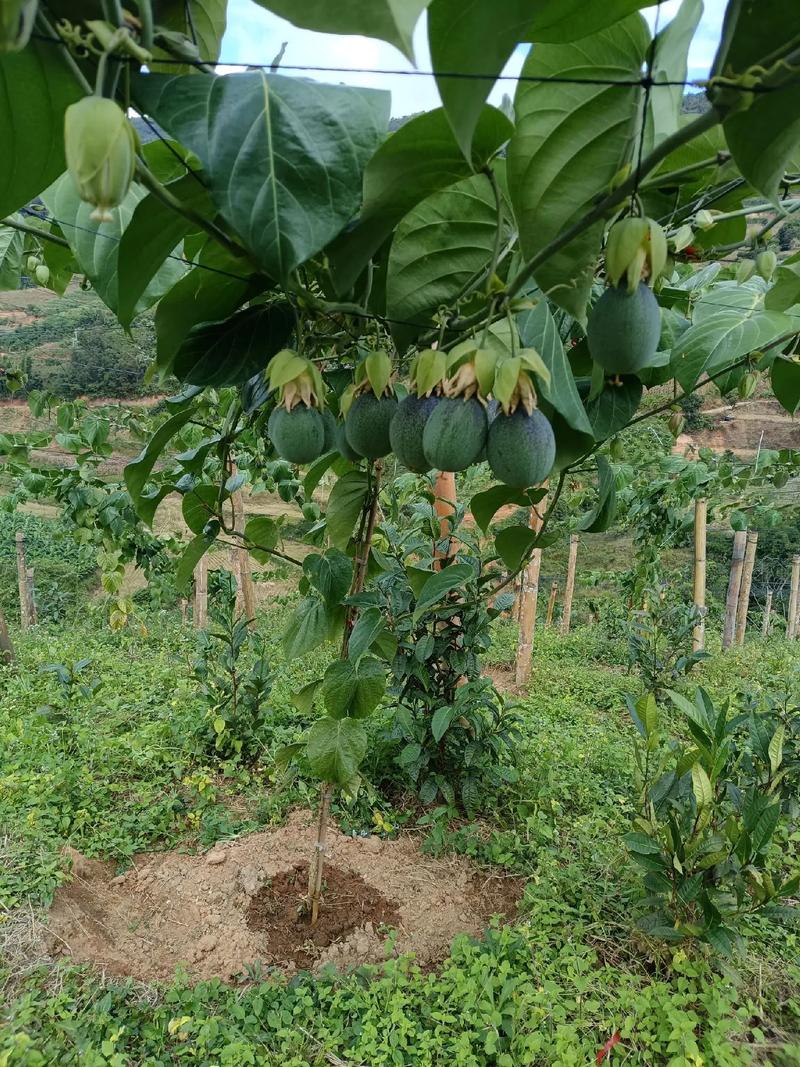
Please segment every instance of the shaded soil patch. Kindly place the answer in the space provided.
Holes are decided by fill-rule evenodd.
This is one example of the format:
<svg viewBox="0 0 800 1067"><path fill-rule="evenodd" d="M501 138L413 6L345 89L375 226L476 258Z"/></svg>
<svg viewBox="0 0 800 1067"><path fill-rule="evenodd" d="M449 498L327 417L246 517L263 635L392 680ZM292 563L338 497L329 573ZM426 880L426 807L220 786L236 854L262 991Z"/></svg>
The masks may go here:
<svg viewBox="0 0 800 1067"><path fill-rule="evenodd" d="M129 976L145 981L170 979L181 964L193 979L234 978L256 964L292 973L300 969L318 970L328 962L342 969L384 961L389 953L412 954L426 970L446 958L457 934L480 936L494 915L513 917L525 880L475 868L464 857L431 857L421 852L419 835L405 833L396 840L348 836L331 827L327 852L322 924L315 936L297 918L297 905L306 891L306 874L315 839L315 828L308 812L294 811L284 825L219 844L203 856L176 852L138 854L129 870L117 876L111 864L91 860L69 849L72 878L57 890L49 916L49 952L89 964L112 976ZM388 927L396 931L390 943L387 938Z"/></svg>
<svg viewBox="0 0 800 1067"><path fill-rule="evenodd" d="M247 911L247 921L250 928L267 934L270 951L283 959L292 959L303 968L317 955L319 950L360 928L372 933L378 925L397 926L400 918L397 908L357 873L328 866L324 874L322 905L317 925L312 928L309 919L299 906L307 891L309 865L305 862L279 874L253 897Z"/></svg>

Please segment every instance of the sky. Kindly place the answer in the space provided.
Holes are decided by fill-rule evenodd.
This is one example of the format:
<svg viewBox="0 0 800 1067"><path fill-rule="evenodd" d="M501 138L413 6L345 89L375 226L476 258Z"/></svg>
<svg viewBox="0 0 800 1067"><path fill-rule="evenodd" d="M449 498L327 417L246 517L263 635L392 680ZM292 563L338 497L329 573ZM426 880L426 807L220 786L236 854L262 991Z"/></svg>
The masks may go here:
<svg viewBox="0 0 800 1067"><path fill-rule="evenodd" d="M296 28L249 0L228 0L228 28L222 45L221 60L228 63L269 63L278 52L283 42L288 42L283 61L288 64L385 70L413 70L412 65L391 45L366 37L322 34ZM434 80L430 77L383 74L314 74L310 72L306 76L329 81L389 90L392 94L392 115L400 116L434 108L440 104ZM705 0L705 11L689 53L689 79L703 77L708 73L719 36L726 0ZM431 70L424 14L416 29L414 39L417 69ZM680 0L664 0L661 5L660 28L666 25L680 6ZM502 74L512 76L518 75L525 57L525 49L517 49ZM513 95L514 81L500 82L495 87L489 100L498 103L504 91ZM656 7L643 10L643 14L652 27L655 21ZM597 4L603 0L587 0Z"/></svg>

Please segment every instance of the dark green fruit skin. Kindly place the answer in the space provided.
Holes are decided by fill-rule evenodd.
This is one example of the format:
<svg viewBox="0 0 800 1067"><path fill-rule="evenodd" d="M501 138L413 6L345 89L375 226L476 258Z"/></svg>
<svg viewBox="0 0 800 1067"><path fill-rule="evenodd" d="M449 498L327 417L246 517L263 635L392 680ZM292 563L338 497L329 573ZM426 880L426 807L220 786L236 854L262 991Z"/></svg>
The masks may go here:
<svg viewBox="0 0 800 1067"><path fill-rule="evenodd" d="M324 408L321 413L323 424L324 439L323 444L323 452L326 453L336 448L336 435L337 425L335 417L329 408Z"/></svg>
<svg viewBox="0 0 800 1067"><path fill-rule="evenodd" d="M352 449L347 440L346 431L344 423L337 423L336 427L335 440L334 446L342 457L352 462L357 462L362 458L359 453Z"/></svg>
<svg viewBox="0 0 800 1067"><path fill-rule="evenodd" d="M363 393L355 398L347 414L345 421L345 428L348 445L358 454L373 460L381 458L391 452L390 425L398 406L395 396L386 396L379 398L370 393Z"/></svg>
<svg viewBox="0 0 800 1067"><path fill-rule="evenodd" d="M521 407L511 415L499 414L488 429L487 456L490 467L499 480L512 487L525 488L540 484L546 479L552 469L556 453L556 443L552 428L546 417L537 409L529 416Z"/></svg>
<svg viewBox="0 0 800 1067"><path fill-rule="evenodd" d="M390 439L392 451L403 466L416 473L426 473L430 468L422 447L422 438L426 422L442 398L433 396L420 398L413 394L408 394L399 404L390 427Z"/></svg>
<svg viewBox="0 0 800 1067"><path fill-rule="evenodd" d="M293 464L303 464L311 462L322 454L324 442L324 424L320 412L303 404L299 404L289 412L282 406L275 409L269 419L268 430L276 451L280 457Z"/></svg>
<svg viewBox="0 0 800 1067"><path fill-rule="evenodd" d="M441 471L461 471L479 460L487 440L487 416L483 407L477 399L443 398L430 415L424 427L422 444L425 457L430 466Z"/></svg>
<svg viewBox="0 0 800 1067"><path fill-rule="evenodd" d="M658 303L647 285L642 282L632 294L625 288L607 288L590 313L587 326L587 338L592 359L610 374L630 374L650 364L657 350L661 331L661 321Z"/></svg>

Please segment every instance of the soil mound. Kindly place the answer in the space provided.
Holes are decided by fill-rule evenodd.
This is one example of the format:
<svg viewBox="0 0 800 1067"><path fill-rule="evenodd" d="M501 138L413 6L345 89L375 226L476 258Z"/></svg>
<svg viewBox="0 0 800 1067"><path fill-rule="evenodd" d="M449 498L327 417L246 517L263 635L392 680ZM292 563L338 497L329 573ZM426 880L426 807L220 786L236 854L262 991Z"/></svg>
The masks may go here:
<svg viewBox="0 0 800 1067"><path fill-rule="evenodd" d="M477 870L461 857L437 859L422 854L418 839L410 834L389 842L376 837L352 838L330 828L321 920L315 931L297 909L306 889L307 865L315 836L308 813L294 812L284 826L217 845L203 856L176 852L139 854L130 870L115 877L113 866L72 853L72 879L57 890L49 917L50 951L92 965L113 976L130 976L143 981L170 979L179 963L196 979L244 975L248 967L277 968L288 973L301 969L319 970L327 962L343 968L384 961L389 953L413 953L424 968L445 959L456 934L480 935L493 914L513 917L524 880ZM390 949L386 944L390 928L397 932Z"/></svg>

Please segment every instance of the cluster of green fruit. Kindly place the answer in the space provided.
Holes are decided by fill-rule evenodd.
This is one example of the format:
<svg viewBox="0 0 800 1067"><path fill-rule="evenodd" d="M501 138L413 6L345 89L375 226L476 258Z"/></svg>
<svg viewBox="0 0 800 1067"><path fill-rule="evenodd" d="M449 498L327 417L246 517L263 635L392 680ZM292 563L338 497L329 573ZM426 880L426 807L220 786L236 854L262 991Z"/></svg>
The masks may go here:
<svg viewBox="0 0 800 1067"><path fill-rule="evenodd" d="M324 402L324 385L317 367L290 350L278 354L270 365L270 384L278 393L278 402L269 419L268 433L279 457L298 464L311 462L326 452L335 450L349 460L380 459L393 452L406 469L419 473L462 470L486 459L496 477L510 486L526 487L545 481L555 461L556 442L549 420L537 409L533 373L548 375L536 351L522 349L517 356L498 362L495 354L467 341L448 353L425 349L412 362L409 389L393 385L390 358L382 351L373 352L356 368L355 381L341 396L342 421L338 421Z"/></svg>

